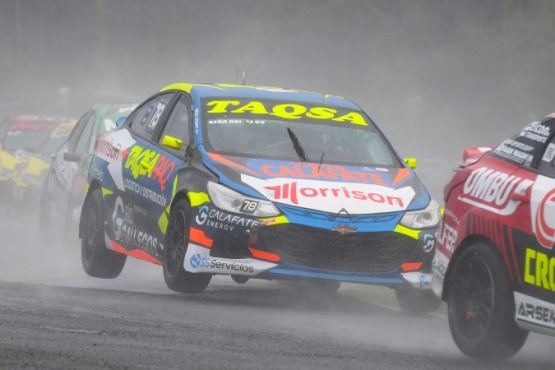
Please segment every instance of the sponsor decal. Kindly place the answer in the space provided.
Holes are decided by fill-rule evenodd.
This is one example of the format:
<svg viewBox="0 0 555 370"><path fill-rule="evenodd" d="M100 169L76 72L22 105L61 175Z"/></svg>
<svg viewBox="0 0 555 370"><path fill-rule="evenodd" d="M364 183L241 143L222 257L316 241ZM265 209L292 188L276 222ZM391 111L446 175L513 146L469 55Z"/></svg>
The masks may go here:
<svg viewBox="0 0 555 370"><path fill-rule="evenodd" d="M161 116L165 109L166 106L167 105L161 102L157 102L156 110L150 121L144 130L145 133L151 136ZM148 110L143 119L144 121L150 114L152 109L152 105Z"/></svg>
<svg viewBox="0 0 555 370"><path fill-rule="evenodd" d="M288 165L265 165L261 166L261 172L270 177L289 177L315 179L322 179L337 180L346 182L367 183L373 183L386 186L383 176L379 173L373 173L365 171L351 171L340 165L332 165L309 163L292 162Z"/></svg>
<svg viewBox="0 0 555 370"><path fill-rule="evenodd" d="M472 172L466 181L463 187L463 194L459 195L459 200L472 205L503 216L511 215L522 201L510 199L510 195L513 193L519 194L524 196L528 188L532 185L532 181L513 175L509 175L503 172L485 167L482 167Z"/></svg>
<svg viewBox="0 0 555 370"><path fill-rule="evenodd" d="M125 164L125 168L130 170L132 175L136 179L140 176L146 176L159 184L161 190L164 191L166 187L166 183L170 178L175 168L176 164L165 156L154 150L144 148L136 144L129 152Z"/></svg>
<svg viewBox="0 0 555 370"><path fill-rule="evenodd" d="M97 143L95 154L102 159L107 160L105 161L117 160L119 156L120 151L114 147L112 142L105 137L100 137Z"/></svg>
<svg viewBox="0 0 555 370"><path fill-rule="evenodd" d="M356 232L357 228L346 225L339 225L332 227L331 231L335 231L343 235L350 234Z"/></svg>
<svg viewBox="0 0 555 370"><path fill-rule="evenodd" d="M224 212L206 205L204 205L199 208L197 216L195 218L196 223L200 226L210 227L215 229L233 232L236 226L239 226L243 228L251 228L260 224L259 221L247 218Z"/></svg>
<svg viewBox="0 0 555 370"><path fill-rule="evenodd" d="M195 108L194 113L194 128L195 134L196 136L199 132L199 109L197 108Z"/></svg>
<svg viewBox="0 0 555 370"><path fill-rule="evenodd" d="M542 159L542 160L547 162L551 162L555 156L555 145L554 143L550 143L547 148Z"/></svg>
<svg viewBox="0 0 555 370"><path fill-rule="evenodd" d="M133 208L124 203L121 197L118 197L115 202L114 209L112 216L112 222L114 235L116 240L125 242L135 246L137 246L151 254L155 255L157 251L162 249L158 239L154 236L146 232L135 227L133 211Z"/></svg>
<svg viewBox="0 0 555 370"><path fill-rule="evenodd" d="M232 259L213 257L209 255L210 250L189 242L184 260L184 267L186 271L197 273L201 272L229 274L236 275L255 275L268 270L277 266L277 264L272 262L257 260L252 258L236 259Z"/></svg>
<svg viewBox="0 0 555 370"><path fill-rule="evenodd" d="M208 268L225 271L231 273L246 273L250 274L254 273L254 267L242 263L232 262L229 261L216 259L217 258L204 257L197 253L190 257L190 266L195 269L200 268Z"/></svg>
<svg viewBox="0 0 555 370"><path fill-rule="evenodd" d="M431 287L432 283L432 277L433 276L420 274L419 277L419 284L420 288L427 288Z"/></svg>
<svg viewBox="0 0 555 370"><path fill-rule="evenodd" d="M454 250L455 244L457 240L458 235L457 230L453 227L442 221L438 235L438 242L444 246L446 250L452 253Z"/></svg>
<svg viewBox="0 0 555 370"><path fill-rule="evenodd" d="M51 123L41 123L23 122L19 122L17 123L11 124L8 128L8 134L10 134L10 131L48 131L52 130L56 128L56 125Z"/></svg>
<svg viewBox="0 0 555 370"><path fill-rule="evenodd" d="M524 282L531 285L555 292L555 257L551 257L544 253L530 248L526 248L524 266Z"/></svg>
<svg viewBox="0 0 555 370"><path fill-rule="evenodd" d="M521 320L555 328L555 305L523 294L515 291L516 318Z"/></svg>
<svg viewBox="0 0 555 370"><path fill-rule="evenodd" d="M433 259L432 262L432 266L433 278L437 277L443 279L446 273L447 269L447 263L443 260L446 260L446 257L442 255L440 257L436 254Z"/></svg>
<svg viewBox="0 0 555 370"><path fill-rule="evenodd" d="M98 168L97 166L93 165L90 170L90 176L95 179L99 180L101 183L103 180L103 178L104 174L102 170L103 169Z"/></svg>
<svg viewBox="0 0 555 370"><path fill-rule="evenodd" d="M529 166L533 160L533 155L528 153L533 151L534 147L511 139L507 139L498 147L494 151L495 154L516 162L522 164Z"/></svg>
<svg viewBox="0 0 555 370"><path fill-rule="evenodd" d="M536 142L545 143L550 135L550 128L547 126L541 124L539 120L535 122L533 122L522 130L519 136L521 137L525 137Z"/></svg>
<svg viewBox="0 0 555 370"><path fill-rule="evenodd" d="M425 234L423 238L423 251L427 253L431 252L434 248L435 247L436 239L433 235L429 234Z"/></svg>
<svg viewBox="0 0 555 370"><path fill-rule="evenodd" d="M167 204L167 198L162 195L135 182L129 179L125 178L123 180L124 184L124 188L133 192L161 206L165 208Z"/></svg>
<svg viewBox="0 0 555 370"><path fill-rule="evenodd" d="M251 120L233 119L229 119L221 118L223 119L218 119L208 120L207 124L210 125L217 125L222 124L226 125L233 124L241 124L243 123L252 124L254 121L261 122L256 124L263 124L266 122L262 120Z"/></svg>
<svg viewBox="0 0 555 370"><path fill-rule="evenodd" d="M367 214L400 211L405 210L415 195L414 189L407 187L396 189L374 184L363 184L331 182L327 181L307 180L292 181L286 178L274 178L265 180L242 174L242 181L264 195L268 200L289 205L335 213L342 209L351 214Z"/></svg>
<svg viewBox="0 0 555 370"><path fill-rule="evenodd" d="M71 132L75 124L72 120L67 122L63 123L58 126L53 130L51 134L51 138L56 138L58 139L63 138L67 138Z"/></svg>
<svg viewBox="0 0 555 370"><path fill-rule="evenodd" d="M536 235L538 242L544 247L548 249L552 249L555 239L555 187L546 193L537 205L537 209L534 210L535 204L532 208L533 226L533 230Z"/></svg>
<svg viewBox="0 0 555 370"><path fill-rule="evenodd" d="M456 224L459 224L459 219L457 215L449 208L445 208L444 210L444 214L447 216L451 217Z"/></svg>
<svg viewBox="0 0 555 370"><path fill-rule="evenodd" d="M308 118L318 120L330 120L338 122L349 122L353 124L366 126L368 125L362 113L356 111L340 112L336 109L329 107L325 107L315 106L309 107L296 103L273 104L268 102L256 101L220 100L213 100L205 103L209 109L206 114L222 114L261 115L273 116L291 120L297 120L303 118Z"/></svg>

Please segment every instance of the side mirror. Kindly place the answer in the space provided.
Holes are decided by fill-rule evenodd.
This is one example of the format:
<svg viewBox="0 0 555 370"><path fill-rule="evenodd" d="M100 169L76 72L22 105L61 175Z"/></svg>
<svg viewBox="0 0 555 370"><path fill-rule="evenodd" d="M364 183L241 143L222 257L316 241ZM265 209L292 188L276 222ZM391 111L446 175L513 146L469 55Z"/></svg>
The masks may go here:
<svg viewBox="0 0 555 370"><path fill-rule="evenodd" d="M412 157L408 157L410 158L404 158L403 160L404 162L408 167L412 169L416 169L417 165L417 161L416 158Z"/></svg>
<svg viewBox="0 0 555 370"><path fill-rule="evenodd" d="M183 140L167 135L165 135L162 140L162 145L171 148L171 149L180 150L183 144Z"/></svg>
<svg viewBox="0 0 555 370"><path fill-rule="evenodd" d="M63 159L68 162L80 163L82 160L82 156L78 154L66 152L63 156Z"/></svg>

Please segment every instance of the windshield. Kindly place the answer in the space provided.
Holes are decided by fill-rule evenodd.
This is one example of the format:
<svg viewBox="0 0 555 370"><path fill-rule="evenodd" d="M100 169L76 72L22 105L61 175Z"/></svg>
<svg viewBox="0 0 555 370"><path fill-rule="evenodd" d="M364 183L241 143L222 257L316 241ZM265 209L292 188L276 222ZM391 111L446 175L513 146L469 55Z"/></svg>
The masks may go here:
<svg viewBox="0 0 555 370"><path fill-rule="evenodd" d="M17 123L7 128L2 139L2 149L7 151L14 152L18 150L35 151L49 135L56 125L44 124L23 124Z"/></svg>
<svg viewBox="0 0 555 370"><path fill-rule="evenodd" d="M217 153L237 156L275 159L279 160L369 166L400 167L400 163L385 139L365 114L358 111L352 112L330 107L320 107L264 101L236 101L206 100L204 106L204 140L208 150Z"/></svg>
<svg viewBox="0 0 555 370"><path fill-rule="evenodd" d="M67 138L67 136L49 136L46 140L45 139L37 150L38 153L46 155L50 155L54 153L63 145Z"/></svg>
<svg viewBox="0 0 555 370"><path fill-rule="evenodd" d="M76 123L75 119L70 121L60 124L52 131L49 134L42 142L39 146L36 151L41 154L50 155L54 153L62 146L69 136Z"/></svg>

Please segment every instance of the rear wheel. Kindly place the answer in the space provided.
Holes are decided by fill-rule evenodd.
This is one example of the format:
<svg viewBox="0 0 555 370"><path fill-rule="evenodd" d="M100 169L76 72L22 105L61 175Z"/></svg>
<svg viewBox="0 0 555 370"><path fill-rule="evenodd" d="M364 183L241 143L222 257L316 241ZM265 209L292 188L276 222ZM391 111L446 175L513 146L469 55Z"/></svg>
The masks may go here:
<svg viewBox="0 0 555 370"><path fill-rule="evenodd" d="M104 222L102 206L102 197L100 189L96 188L90 195L86 201L85 206L85 211L83 215L82 225L81 256L83 268L88 275L100 278L115 278L120 274L124 266L127 256L110 250L106 248L104 234Z"/></svg>
<svg viewBox="0 0 555 370"><path fill-rule="evenodd" d="M163 271L166 284L172 290L184 293L200 293L206 289L213 275L205 273L192 273L185 271L183 264L189 240L189 229L190 205L184 200L179 200L172 208L167 229L165 239L163 257Z"/></svg>
<svg viewBox="0 0 555 370"><path fill-rule="evenodd" d="M417 289L405 284L403 287L395 288L396 297L400 308L405 311L412 314L422 314L434 312L441 306L442 302L430 289Z"/></svg>
<svg viewBox="0 0 555 370"><path fill-rule="evenodd" d="M491 247L482 243L478 243L465 250L456 262L450 279L448 295L448 315L451 332L457 346L463 353L472 358L493 360L509 358L515 354L522 347L529 333L519 328L515 321L515 307L513 293L506 268L501 259Z"/></svg>

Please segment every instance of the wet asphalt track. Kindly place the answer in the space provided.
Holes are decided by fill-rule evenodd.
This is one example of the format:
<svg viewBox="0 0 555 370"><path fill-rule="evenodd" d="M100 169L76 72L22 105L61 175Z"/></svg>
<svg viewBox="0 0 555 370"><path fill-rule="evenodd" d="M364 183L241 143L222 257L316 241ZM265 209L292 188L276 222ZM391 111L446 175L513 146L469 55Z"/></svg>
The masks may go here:
<svg viewBox="0 0 555 370"><path fill-rule="evenodd" d="M461 355L452 341L444 313L414 317L398 311L392 294L388 289L344 284L337 295L325 296L298 290L290 284L254 280L239 286L226 277L215 278L205 293L198 295L176 294L165 287L160 267L129 258L121 276L113 280L101 280L88 277L82 271L77 246L41 240L37 234L34 217L18 215L8 219L0 218L0 357L0 368L27 368L50 369L71 368L220 369L552 369L555 365L555 338L532 333L523 349L509 362L493 364L474 363Z"/></svg>

